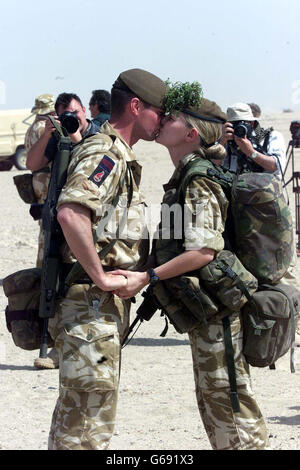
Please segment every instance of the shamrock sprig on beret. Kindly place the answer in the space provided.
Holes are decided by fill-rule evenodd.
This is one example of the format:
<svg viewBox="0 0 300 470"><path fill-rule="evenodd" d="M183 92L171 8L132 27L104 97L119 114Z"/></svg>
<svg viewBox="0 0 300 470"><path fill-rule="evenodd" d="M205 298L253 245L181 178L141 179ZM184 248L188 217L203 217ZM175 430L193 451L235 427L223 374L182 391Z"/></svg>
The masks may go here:
<svg viewBox="0 0 300 470"><path fill-rule="evenodd" d="M182 111L189 108L200 107L201 101L203 96L203 92L201 84L199 82L195 81L191 83L189 82L176 82L172 84L169 79L165 83L167 84L168 90L165 96L164 101L164 109L166 115L170 114L175 111Z"/></svg>

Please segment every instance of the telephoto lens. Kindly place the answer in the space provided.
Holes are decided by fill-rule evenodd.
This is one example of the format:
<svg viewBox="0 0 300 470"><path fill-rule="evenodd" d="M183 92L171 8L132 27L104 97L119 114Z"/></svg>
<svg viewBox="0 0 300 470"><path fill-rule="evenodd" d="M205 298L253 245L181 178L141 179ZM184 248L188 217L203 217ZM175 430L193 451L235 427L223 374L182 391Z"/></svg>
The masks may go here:
<svg viewBox="0 0 300 470"><path fill-rule="evenodd" d="M241 124L237 126L234 129L234 135L238 136L236 137L241 137L241 138L245 137L247 133L247 128L243 125Z"/></svg>
<svg viewBox="0 0 300 470"><path fill-rule="evenodd" d="M235 136L242 138L246 136L250 137L252 130L252 128L250 123L242 121L238 121L233 123L234 133Z"/></svg>
<svg viewBox="0 0 300 470"><path fill-rule="evenodd" d="M72 134L76 132L78 130L79 126L79 122L76 116L76 113L67 111L58 116L58 117L61 124L66 130L68 134Z"/></svg>

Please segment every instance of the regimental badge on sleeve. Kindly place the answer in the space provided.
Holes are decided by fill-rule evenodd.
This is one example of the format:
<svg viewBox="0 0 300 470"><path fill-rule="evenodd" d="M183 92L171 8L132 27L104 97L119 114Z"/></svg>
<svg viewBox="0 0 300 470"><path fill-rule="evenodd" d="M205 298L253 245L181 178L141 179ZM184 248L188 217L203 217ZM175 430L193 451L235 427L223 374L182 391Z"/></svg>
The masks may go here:
<svg viewBox="0 0 300 470"><path fill-rule="evenodd" d="M99 187L110 173L114 167L115 163L111 158L106 155L105 154L97 167L88 179L90 180Z"/></svg>

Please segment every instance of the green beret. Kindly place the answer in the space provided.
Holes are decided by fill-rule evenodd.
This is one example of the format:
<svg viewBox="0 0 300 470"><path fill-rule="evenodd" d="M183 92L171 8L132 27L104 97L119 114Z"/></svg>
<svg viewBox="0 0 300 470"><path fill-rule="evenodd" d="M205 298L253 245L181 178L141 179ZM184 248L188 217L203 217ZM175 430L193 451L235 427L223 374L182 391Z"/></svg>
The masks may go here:
<svg viewBox="0 0 300 470"><path fill-rule="evenodd" d="M205 98L202 97L200 106L189 107L181 111L184 113L190 115L198 119L201 119L207 121L219 123L224 123L227 121L227 117L225 113L223 113L221 109L216 103Z"/></svg>
<svg viewBox="0 0 300 470"><path fill-rule="evenodd" d="M151 73L141 69L131 69L121 73L116 81L113 85L113 88L121 89L127 91L129 91L133 93L142 100L151 105L159 108L162 107L164 97L166 93L167 89L166 83L156 76Z"/></svg>

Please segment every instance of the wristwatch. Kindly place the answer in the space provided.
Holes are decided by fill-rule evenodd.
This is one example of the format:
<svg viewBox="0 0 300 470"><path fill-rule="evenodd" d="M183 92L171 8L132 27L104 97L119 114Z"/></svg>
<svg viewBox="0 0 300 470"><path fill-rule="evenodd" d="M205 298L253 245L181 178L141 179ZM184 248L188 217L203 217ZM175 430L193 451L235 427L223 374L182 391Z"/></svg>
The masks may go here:
<svg viewBox="0 0 300 470"><path fill-rule="evenodd" d="M255 159L257 158L258 154L258 153L259 152L255 151L251 154L250 158L254 160Z"/></svg>
<svg viewBox="0 0 300 470"><path fill-rule="evenodd" d="M149 284L152 286L156 284L160 279L159 278L155 273L154 269L151 268L147 270L147 272L149 275L150 279Z"/></svg>

